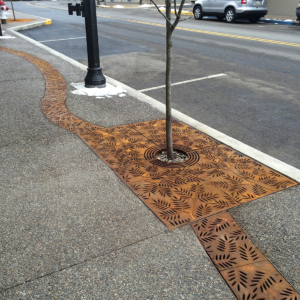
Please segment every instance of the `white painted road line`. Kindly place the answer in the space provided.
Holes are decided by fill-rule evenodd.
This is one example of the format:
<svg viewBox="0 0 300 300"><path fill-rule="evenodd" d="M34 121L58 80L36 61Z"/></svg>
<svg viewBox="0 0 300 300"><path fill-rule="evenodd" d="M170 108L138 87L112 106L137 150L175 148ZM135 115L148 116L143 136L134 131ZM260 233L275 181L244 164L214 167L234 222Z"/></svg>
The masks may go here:
<svg viewBox="0 0 300 300"><path fill-rule="evenodd" d="M61 39L51 40L39 41L37 42L43 43L47 42L60 41L71 40L76 39L80 39L84 38L84 39L87 37L77 37L75 38L71 38Z"/></svg>
<svg viewBox="0 0 300 300"><path fill-rule="evenodd" d="M223 76L227 76L227 74L221 73L222 74L218 74L205 77L190 80L174 83L170 85L173 86L174 86L183 84L192 82L205 80L207 79L219 77ZM144 92L157 89L164 88L165 88L165 85L162 85L160 86L144 89L138 91L140 92Z"/></svg>
<svg viewBox="0 0 300 300"><path fill-rule="evenodd" d="M219 141L248 156L297 181L300 182L300 170L260 151L239 141L216 130L172 108L172 115L177 119L203 132ZM115 86L121 87L138 100L145 102L154 107L160 111L165 112L166 108L165 104L162 103L157 100L138 91L120 82L105 75L107 82ZM17 32L17 30L24 30L25 26L32 28L30 23L29 25L15 27L8 30L11 31L16 35L31 42L39 47L68 62L82 70L86 71L88 67L68 57L53 49Z"/></svg>

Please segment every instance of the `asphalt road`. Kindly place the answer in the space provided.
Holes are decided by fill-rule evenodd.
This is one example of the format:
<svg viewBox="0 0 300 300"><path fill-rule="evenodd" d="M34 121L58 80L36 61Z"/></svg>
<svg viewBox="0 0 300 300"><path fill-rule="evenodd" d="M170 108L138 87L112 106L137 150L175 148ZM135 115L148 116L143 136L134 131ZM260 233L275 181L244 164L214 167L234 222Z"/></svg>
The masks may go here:
<svg viewBox="0 0 300 300"><path fill-rule="evenodd" d="M224 73L224 76L177 85L172 88L173 107L191 117L240 141L262 151L295 167L300 168L300 102L299 89L300 67L300 47L291 43L300 44L300 27L259 23L239 22L235 24L229 24L215 20L207 20L197 21L192 18L179 24L181 28L175 30L173 40L173 62L172 79L173 83ZM138 90L153 88L164 84L165 56L165 36L164 19L153 9L122 9L102 8L97 10L101 63L104 73ZM44 2L29 2L37 6L14 2L15 10L52 19L53 25L23 31L24 34L82 63L87 63L84 21L82 17L67 15L67 2ZM143 92L164 103L164 87ZM42 9L39 5L49 7Z"/></svg>

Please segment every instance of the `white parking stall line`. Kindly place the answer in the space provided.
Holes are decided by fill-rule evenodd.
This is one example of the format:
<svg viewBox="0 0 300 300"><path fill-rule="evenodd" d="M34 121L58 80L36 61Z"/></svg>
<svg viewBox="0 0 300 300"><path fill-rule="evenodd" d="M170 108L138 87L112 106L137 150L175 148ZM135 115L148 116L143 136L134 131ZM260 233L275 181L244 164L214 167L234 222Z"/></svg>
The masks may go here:
<svg viewBox="0 0 300 300"><path fill-rule="evenodd" d="M183 84L198 81L200 81L213 78L224 76L227 76L227 74L222 73L220 74L212 75L205 77L190 80L174 83L170 85L173 86L180 85ZM139 92L144 92L153 90L163 88L165 88L165 85L160 85L162 86L158 86L150 88L139 90Z"/></svg>
<svg viewBox="0 0 300 300"><path fill-rule="evenodd" d="M78 39L87 38L85 37L74 37L76 38L71 38L61 39L51 40L39 41L37 42L43 43L47 42L60 41L69 40Z"/></svg>
<svg viewBox="0 0 300 300"><path fill-rule="evenodd" d="M172 116L181 121L193 127L232 148L266 165L300 183L300 170L271 156L260 151L231 137L204 124L172 108ZM147 103L160 111L165 112L166 108L165 104L162 103L157 100L130 87L106 75L107 82L115 86L118 86L127 91L131 95L140 101ZM57 56L84 71L86 71L86 66L53 49L17 32L19 30L24 30L24 26L20 26L9 29L9 30L19 37L29 41L52 54Z"/></svg>

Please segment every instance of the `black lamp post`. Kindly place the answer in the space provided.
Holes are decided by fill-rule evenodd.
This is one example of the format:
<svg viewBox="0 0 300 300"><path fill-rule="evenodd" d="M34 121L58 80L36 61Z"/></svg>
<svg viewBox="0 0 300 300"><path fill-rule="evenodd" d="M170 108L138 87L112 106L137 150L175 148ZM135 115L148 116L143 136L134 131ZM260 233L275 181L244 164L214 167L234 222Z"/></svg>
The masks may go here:
<svg viewBox="0 0 300 300"><path fill-rule="evenodd" d="M76 15L80 16L82 12L82 17L85 17L86 37L87 43L88 65L88 70L87 74L85 78L85 87L91 88L100 87L106 87L106 79L102 73L102 69L100 66L98 39L97 21L95 0L85 0L80 4L78 3L72 7L72 3L69 3L68 6L69 15L73 15L73 12L76 11Z"/></svg>

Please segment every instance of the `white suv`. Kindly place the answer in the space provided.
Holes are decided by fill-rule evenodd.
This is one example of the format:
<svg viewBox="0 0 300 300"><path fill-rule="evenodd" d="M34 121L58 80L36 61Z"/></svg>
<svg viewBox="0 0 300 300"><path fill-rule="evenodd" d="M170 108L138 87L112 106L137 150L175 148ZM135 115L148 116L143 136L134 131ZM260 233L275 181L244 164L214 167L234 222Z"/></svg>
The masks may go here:
<svg viewBox="0 0 300 300"><path fill-rule="evenodd" d="M226 22L232 23L236 21L236 19L243 18L247 18L250 22L255 23L259 21L261 17L265 16L267 13L267 0L230 0L232 1L224 0L197 0L194 6L193 11L195 19L200 20L205 16L217 16L218 20L222 20L225 18Z"/></svg>

